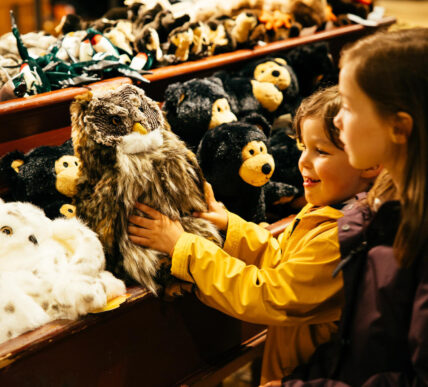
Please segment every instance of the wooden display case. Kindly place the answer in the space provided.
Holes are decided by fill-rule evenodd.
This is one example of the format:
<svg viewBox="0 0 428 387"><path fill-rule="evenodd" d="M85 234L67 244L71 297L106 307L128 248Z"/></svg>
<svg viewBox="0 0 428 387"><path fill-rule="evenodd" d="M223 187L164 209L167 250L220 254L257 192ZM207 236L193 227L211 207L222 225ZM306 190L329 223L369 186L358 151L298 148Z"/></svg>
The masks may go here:
<svg viewBox="0 0 428 387"><path fill-rule="evenodd" d="M161 301L140 287L128 288L130 298L116 310L95 315L91 314L76 321L55 321L0 345L0 386L16 387L35 386L88 386L117 387L148 386L152 387L173 386L215 386L225 377L262 353L266 333L264 327L240 322L203 305L192 294L171 302ZM25 151L37 146L59 144L70 137L70 126L69 104L75 96L87 90L86 88L69 88L38 95L24 99L17 99L0 103L0 156L14 149ZM394 23L394 17L383 20L377 28L369 28L356 25L273 43L247 50L241 50L179 65L156 69L147 77L152 83L143 86L149 96L159 101L163 98L163 91L169 83L207 75L219 69L233 69L256 57L285 51L300 45L318 41L328 41L333 54L336 58L343 45ZM90 85L90 89L113 87L132 81L127 78L116 78ZM277 235L282 231L289 220L285 220L271 226L272 234ZM7 186L0 181L0 193L7 191Z"/></svg>

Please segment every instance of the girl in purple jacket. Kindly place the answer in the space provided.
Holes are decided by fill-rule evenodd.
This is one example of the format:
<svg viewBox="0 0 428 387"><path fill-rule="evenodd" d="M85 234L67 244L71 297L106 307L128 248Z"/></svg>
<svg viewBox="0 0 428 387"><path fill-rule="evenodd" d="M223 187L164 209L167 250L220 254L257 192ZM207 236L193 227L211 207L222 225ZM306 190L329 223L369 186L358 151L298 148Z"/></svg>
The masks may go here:
<svg viewBox="0 0 428 387"><path fill-rule="evenodd" d="M338 338L320 347L307 365L298 367L291 376L265 385L290 387L299 386L428 386L428 125L428 29L421 28L376 34L359 41L341 54L339 88L343 101L342 107L335 119L352 166L361 169L379 164L384 166L384 171L365 200L349 209L339 221L339 237L343 259L332 275L343 272L346 305L343 310Z"/></svg>

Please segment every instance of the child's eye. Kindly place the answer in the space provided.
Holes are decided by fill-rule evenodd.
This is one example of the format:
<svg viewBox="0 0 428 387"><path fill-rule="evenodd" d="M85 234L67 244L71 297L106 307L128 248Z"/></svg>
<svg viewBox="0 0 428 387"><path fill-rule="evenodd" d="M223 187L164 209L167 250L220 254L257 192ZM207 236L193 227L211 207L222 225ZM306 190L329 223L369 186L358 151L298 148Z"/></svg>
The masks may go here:
<svg viewBox="0 0 428 387"><path fill-rule="evenodd" d="M324 151L319 148L316 148L316 151L321 155L328 155L330 154Z"/></svg>

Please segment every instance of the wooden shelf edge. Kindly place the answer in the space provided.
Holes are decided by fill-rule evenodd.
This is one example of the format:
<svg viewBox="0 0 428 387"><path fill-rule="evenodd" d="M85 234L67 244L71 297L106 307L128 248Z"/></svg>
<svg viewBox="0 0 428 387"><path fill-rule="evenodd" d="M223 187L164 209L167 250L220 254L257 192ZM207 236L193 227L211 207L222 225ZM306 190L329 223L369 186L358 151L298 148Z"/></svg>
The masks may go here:
<svg viewBox="0 0 428 387"><path fill-rule="evenodd" d="M142 302L146 299L154 296L147 290L139 286L135 286L127 289L128 299L119 307L111 311L95 314L88 314L74 321L70 320L56 320L48 323L32 331L27 332L15 338L0 344L0 370L8 366L17 360L30 354L40 350L50 344L58 341L67 336L78 332L103 320L125 312L130 308Z"/></svg>
<svg viewBox="0 0 428 387"><path fill-rule="evenodd" d="M211 364L177 384L180 387L210 387L218 384L226 377L252 360L262 356L267 333L267 330L264 330L242 343L240 347L227 354L215 364Z"/></svg>
<svg viewBox="0 0 428 387"><path fill-rule="evenodd" d="M17 113L25 110L43 107L70 101L76 96L90 90L96 90L102 88L113 88L123 84L132 84L132 79L125 77L117 77L90 84L85 87L72 87L34 95L24 98L19 98L6 101L0 102L0 115L7 114Z"/></svg>

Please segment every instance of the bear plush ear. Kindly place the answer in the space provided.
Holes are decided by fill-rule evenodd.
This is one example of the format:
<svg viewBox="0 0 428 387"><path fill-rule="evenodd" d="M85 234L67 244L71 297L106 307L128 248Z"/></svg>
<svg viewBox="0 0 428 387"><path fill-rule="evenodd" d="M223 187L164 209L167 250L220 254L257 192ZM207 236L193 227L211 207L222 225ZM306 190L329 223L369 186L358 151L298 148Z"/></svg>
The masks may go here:
<svg viewBox="0 0 428 387"><path fill-rule="evenodd" d="M19 174L19 168L24 164L25 160L25 155L21 151L15 150L4 155L0 160L0 175L3 180L6 181L12 192L18 189L20 177Z"/></svg>
<svg viewBox="0 0 428 387"><path fill-rule="evenodd" d="M287 61L284 58L280 57L276 57L275 56L274 61L282 65L287 65Z"/></svg>
<svg viewBox="0 0 428 387"><path fill-rule="evenodd" d="M271 126L264 116L260 114L256 113L252 113L240 120L243 122L257 126L265 135L268 139L269 138L271 131Z"/></svg>
<svg viewBox="0 0 428 387"><path fill-rule="evenodd" d="M184 97L184 88L182 83L180 82L175 82L177 83L170 84L167 88L165 92L164 99L165 102L163 106L163 110L167 113L175 111L176 107L183 101Z"/></svg>

